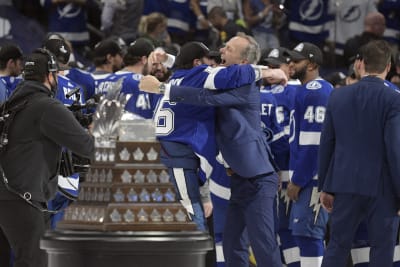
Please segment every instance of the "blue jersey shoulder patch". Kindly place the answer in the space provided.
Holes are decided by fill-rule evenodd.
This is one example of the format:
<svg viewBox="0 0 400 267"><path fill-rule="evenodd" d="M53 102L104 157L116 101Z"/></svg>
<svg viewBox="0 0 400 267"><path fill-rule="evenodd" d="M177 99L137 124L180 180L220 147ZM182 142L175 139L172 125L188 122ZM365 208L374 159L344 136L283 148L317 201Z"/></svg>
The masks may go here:
<svg viewBox="0 0 400 267"><path fill-rule="evenodd" d="M316 90L322 88L322 84L318 81L316 80L315 80L308 82L306 85L306 89L312 90Z"/></svg>

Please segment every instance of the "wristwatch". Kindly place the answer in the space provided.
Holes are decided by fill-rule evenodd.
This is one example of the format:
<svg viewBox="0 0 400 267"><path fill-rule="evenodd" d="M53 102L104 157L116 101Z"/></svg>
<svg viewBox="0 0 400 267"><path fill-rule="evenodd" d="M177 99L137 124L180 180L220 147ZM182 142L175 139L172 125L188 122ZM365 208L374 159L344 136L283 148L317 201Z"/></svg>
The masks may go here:
<svg viewBox="0 0 400 267"><path fill-rule="evenodd" d="M164 94L166 89L166 84L162 82L159 86L158 88L159 90L159 94Z"/></svg>

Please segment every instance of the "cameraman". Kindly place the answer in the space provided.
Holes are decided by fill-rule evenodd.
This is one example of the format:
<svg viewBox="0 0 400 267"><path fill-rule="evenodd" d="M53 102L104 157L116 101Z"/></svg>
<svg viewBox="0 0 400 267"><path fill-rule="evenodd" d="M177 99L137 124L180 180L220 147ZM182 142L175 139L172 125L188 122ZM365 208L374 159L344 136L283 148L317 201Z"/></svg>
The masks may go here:
<svg viewBox="0 0 400 267"><path fill-rule="evenodd" d="M77 84L64 75L64 71L68 69L68 62L70 57L71 51L70 47L64 39L51 37L54 39L47 39L42 46L49 51L55 56L58 63L59 70L57 79L58 81L58 88L55 98L61 101L69 110L74 111L74 115L84 127L86 126L81 123L80 119L85 117L82 111L81 107L84 107L83 103L84 101L83 96L85 95L83 89ZM49 201L48 205L49 209L56 210L62 209L61 211L50 216L51 228L54 229L59 221L64 217L64 210L71 202L77 198L80 178L78 173L74 172L72 158L71 154L67 149L63 149L63 156L60 167L60 174L58 177L58 187L59 191L53 199Z"/></svg>
<svg viewBox="0 0 400 267"><path fill-rule="evenodd" d="M46 253L39 248L39 242L44 232L48 227L48 214L46 210L48 200L53 197L57 189L57 180L62 146L79 155L86 157L92 157L94 150L94 140L76 120L70 111L60 102L53 98L56 92L58 67L54 56L47 50L39 49L29 56L24 65L24 81L19 85L9 100L14 102L27 96L28 104L16 115L8 133L9 140L6 148L0 155L0 163L4 172L0 177L0 227L8 240L15 254L14 267L42 267L47 266Z"/></svg>

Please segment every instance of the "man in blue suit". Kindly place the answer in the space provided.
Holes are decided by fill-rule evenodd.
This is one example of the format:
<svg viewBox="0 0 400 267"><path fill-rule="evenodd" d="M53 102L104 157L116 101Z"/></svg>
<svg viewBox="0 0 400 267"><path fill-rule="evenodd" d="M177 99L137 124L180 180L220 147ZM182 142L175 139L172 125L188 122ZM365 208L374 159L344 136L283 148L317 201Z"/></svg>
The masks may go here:
<svg viewBox="0 0 400 267"><path fill-rule="evenodd" d="M258 265L271 267L282 266L279 250L274 231L274 200L278 187L278 179L266 138L261 129L260 108L260 95L259 88L255 83L235 89L223 90L209 90L202 88L183 87L157 83L151 77L147 76L140 81L139 88L155 92L164 91L166 97L172 102L182 102L188 104L199 105L216 106L216 136L218 147L228 167L227 171L231 176L231 195L224 232L224 256L228 267L248 266L247 258L240 257L236 250L247 251L249 245L244 242L246 229ZM221 50L221 58L226 65L230 65L233 61L243 63L257 63L260 56L259 46L254 39L248 36L235 36Z"/></svg>
<svg viewBox="0 0 400 267"><path fill-rule="evenodd" d="M385 41L372 41L362 48L362 62L365 66L365 76L357 83L334 90L329 100L320 144L319 161L319 187L321 191L320 200L322 205L331 215L331 237L322 263L323 267L338 267L345 266L358 225L365 220L367 224L369 239L371 246L369 267L388 267L393 265L393 255L399 221L397 215L400 193L400 152L398 148L400 144L400 96L398 92L391 89L385 85L385 77L390 67L390 47Z"/></svg>

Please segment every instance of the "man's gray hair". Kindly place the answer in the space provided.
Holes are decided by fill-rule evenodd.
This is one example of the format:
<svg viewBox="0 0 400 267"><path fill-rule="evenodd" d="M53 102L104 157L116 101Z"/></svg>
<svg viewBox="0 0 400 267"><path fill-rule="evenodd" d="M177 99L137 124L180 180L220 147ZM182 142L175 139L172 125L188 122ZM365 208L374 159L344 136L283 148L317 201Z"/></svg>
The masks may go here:
<svg viewBox="0 0 400 267"><path fill-rule="evenodd" d="M242 58L247 60L249 64L256 64L259 62L261 55L261 50L259 45L256 40L252 37L242 32L238 32L236 36L237 36L241 37L245 39L250 43L242 53Z"/></svg>

